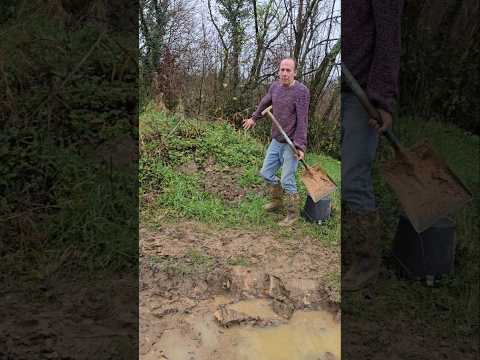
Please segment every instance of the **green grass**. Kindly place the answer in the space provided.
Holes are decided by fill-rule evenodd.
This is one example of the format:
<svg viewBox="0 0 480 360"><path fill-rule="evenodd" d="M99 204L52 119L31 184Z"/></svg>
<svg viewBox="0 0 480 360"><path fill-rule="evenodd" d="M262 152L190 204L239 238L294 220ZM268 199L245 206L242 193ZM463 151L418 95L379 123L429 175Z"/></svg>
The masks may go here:
<svg viewBox="0 0 480 360"><path fill-rule="evenodd" d="M250 264L250 260L244 257L240 256L239 257L235 257L231 258L228 260L228 264L232 266L249 266Z"/></svg>
<svg viewBox="0 0 480 360"><path fill-rule="evenodd" d="M176 221L180 218L190 219L220 227L272 230L290 238L309 236L315 237L324 244L335 245L339 243L340 231L339 219L340 209L339 189L333 196L334 216L321 226L308 223L302 219L294 229L281 229L277 224L281 216L272 216L263 211L263 206L268 200L260 190L262 183L259 174L267 144L262 144L247 132L236 130L227 123L216 122L208 123L192 119L179 118L149 110L140 116L140 135L141 151L139 177L140 183L141 224L156 228L164 221ZM213 165L218 172L236 169L231 183L221 185L228 191L234 187L246 191L245 196L239 201L233 202L222 198L219 194L205 191L204 181L217 181L208 179L209 174L201 170L190 174L182 173L179 166L194 162L199 169ZM310 165L319 163L339 185L340 183L340 164L338 160L318 154L306 153L306 159ZM301 180L297 180L302 201L306 200L306 192ZM155 200L152 204L144 201L144 196L155 192Z"/></svg>
<svg viewBox="0 0 480 360"><path fill-rule="evenodd" d="M445 159L453 171L461 178L474 194L474 200L472 204L461 210L455 215L457 243L455 273L440 280L435 287L427 287L423 282L398 281L395 277L381 279L374 307L365 301L362 293L349 294L348 308L355 309L355 316L366 321L385 318L385 314L394 314L397 319L423 324L437 334L454 334L460 338L479 331L479 276L478 259L480 255L478 239L479 235L478 217L480 213L479 149L480 145L478 136L466 134L462 130L447 124L410 118L402 118L397 121L394 131L407 147L425 138L429 139L440 156ZM375 179L375 188L379 202L384 214L385 234L382 245L383 254L388 257L398 220L399 207L395 197L379 174L377 165ZM383 141L380 158L388 158L391 154L388 144Z"/></svg>
<svg viewBox="0 0 480 360"><path fill-rule="evenodd" d="M208 256L204 254L200 251L196 249L190 249L187 253L187 257L189 257L190 261L196 266L204 267L210 270L213 264L213 260Z"/></svg>
<svg viewBox="0 0 480 360"><path fill-rule="evenodd" d="M208 272L212 270L214 265L214 260L207 255L203 254L200 250L192 248L188 250L184 258L162 257L154 255L150 255L147 257L147 261L151 266L155 266L159 270L182 276L186 276Z"/></svg>
<svg viewBox="0 0 480 360"><path fill-rule="evenodd" d="M134 93L137 89L136 59L127 60L125 49L137 35L127 32L98 37L106 32L103 26L82 21L71 27L66 21L67 13L50 16L53 8L41 6L39 1L24 2L21 11L9 0L8 11L13 16L9 19L4 17L6 6L2 3L2 58L18 59L2 67L2 77L8 84L2 94L2 130L0 134L0 279L10 282L17 288L22 282L67 277L92 276L94 272L132 273L138 270L138 245L137 174L135 168L121 169L97 162L99 154L95 148L126 135L136 138L137 131L132 122L132 107L135 103ZM126 65L120 75L111 72L119 63ZM91 47L98 38L102 46ZM15 39L22 41L24 45L19 47ZM33 33L39 41L31 41ZM60 95L61 101L53 100Z"/></svg>
<svg viewBox="0 0 480 360"><path fill-rule="evenodd" d="M138 257L138 220L136 186L137 174L130 168L112 168L107 164L96 163L94 157L79 147L60 148L45 133L31 134L32 144L28 145L23 152L18 149L12 149L12 158L17 154L17 160L21 160L21 165L8 169L9 163L5 162L0 166L2 174L10 171L11 178L9 182L1 185L11 187L0 203L0 226L4 232L4 252L1 258L0 272L4 275L11 274L20 274L30 280L43 280L59 273L67 274L90 273L94 271L122 271L126 269L137 269ZM15 210L14 205L23 201L27 206ZM30 168L35 169L35 173L31 175Z"/></svg>
<svg viewBox="0 0 480 360"><path fill-rule="evenodd" d="M259 175L259 169L256 167L251 167L247 169L246 169L241 175L238 181L238 185L244 188L248 188L249 186L261 184L263 182L262 181Z"/></svg>
<svg viewBox="0 0 480 360"><path fill-rule="evenodd" d="M333 271L326 276L325 282L325 288L327 289L330 300L336 303L340 304L341 302L341 276L340 272L334 271Z"/></svg>

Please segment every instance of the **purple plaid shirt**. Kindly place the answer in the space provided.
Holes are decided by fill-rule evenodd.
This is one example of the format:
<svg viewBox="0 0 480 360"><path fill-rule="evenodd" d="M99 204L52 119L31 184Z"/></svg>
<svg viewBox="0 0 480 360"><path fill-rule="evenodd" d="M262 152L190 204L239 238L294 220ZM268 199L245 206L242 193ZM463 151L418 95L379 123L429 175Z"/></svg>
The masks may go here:
<svg viewBox="0 0 480 360"><path fill-rule="evenodd" d="M342 60L365 91L373 105L391 113L393 112L394 104L399 92L398 79L401 52L400 41L400 27L404 0L344 0L342 4L342 23L341 27L342 41Z"/></svg>
<svg viewBox="0 0 480 360"><path fill-rule="evenodd" d="M272 105L273 114L282 127L285 132L293 142L298 149L305 152L307 141L308 117L310 94L308 88L297 80L292 86L288 87L283 85L278 81L274 81L270 87L267 94L263 97L255 112L251 115L255 122L262 116L261 112L269 106ZM280 132L273 123L271 133L272 138L282 143L287 143Z"/></svg>

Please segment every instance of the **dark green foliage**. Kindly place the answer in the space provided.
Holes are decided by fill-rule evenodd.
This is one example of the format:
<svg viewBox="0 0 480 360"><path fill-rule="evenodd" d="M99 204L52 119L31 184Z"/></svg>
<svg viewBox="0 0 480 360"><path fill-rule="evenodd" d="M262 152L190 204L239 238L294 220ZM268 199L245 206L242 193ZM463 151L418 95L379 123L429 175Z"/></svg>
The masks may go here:
<svg viewBox="0 0 480 360"><path fill-rule="evenodd" d="M20 272L37 278L49 276L53 270L51 264L67 262L72 269L136 269L137 257L137 178L135 169L116 166L108 162L101 162L100 146L124 136L136 138L137 108L137 73L136 66L138 47L135 31L120 33L112 26L129 18L125 12L121 21L116 18L101 18L113 10L110 5L103 8L86 3L80 10L82 14L95 18L95 22L88 23L74 17L76 9L62 7L61 3L28 2L18 2L17 11L9 22L3 24L0 51L3 57L14 61L2 62L0 79L7 89L0 94L0 122L2 129L0 136L0 195L0 237L4 240L0 249L1 273Z"/></svg>
<svg viewBox="0 0 480 360"><path fill-rule="evenodd" d="M318 119L309 126L308 141L309 147L311 147L314 151L326 154L334 158L339 159L340 157L340 122L336 119Z"/></svg>
<svg viewBox="0 0 480 360"><path fill-rule="evenodd" d="M479 135L480 129L480 123L478 119L480 108L480 101L478 95L478 59L480 55L478 43L479 28L478 23L478 4L475 0L446 2L431 1L421 2L411 0L406 2L402 25L402 58L400 76L401 88L400 105L402 113L413 115L419 115L429 119L434 118L441 121L450 122Z"/></svg>
<svg viewBox="0 0 480 360"><path fill-rule="evenodd" d="M0 5L0 24L3 24L9 20L14 16L15 12L15 4L18 1L14 0L4 0Z"/></svg>
<svg viewBox="0 0 480 360"><path fill-rule="evenodd" d="M226 123L216 123L208 124L194 121L190 119L179 119L174 116L168 117L162 114L152 112L150 121L146 120L142 126L140 154L140 184L147 190L160 189L168 173L168 168L176 169L180 165L193 161L199 166L205 166L209 161L213 161L220 166L234 167L258 165L262 157L262 148L254 139L248 136L242 137L233 127Z"/></svg>

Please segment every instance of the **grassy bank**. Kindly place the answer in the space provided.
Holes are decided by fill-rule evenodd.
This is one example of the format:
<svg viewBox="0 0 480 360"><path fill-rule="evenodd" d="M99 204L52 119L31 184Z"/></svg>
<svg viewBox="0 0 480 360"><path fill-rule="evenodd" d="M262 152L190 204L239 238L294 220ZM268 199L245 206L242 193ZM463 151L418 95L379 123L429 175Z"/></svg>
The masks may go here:
<svg viewBox="0 0 480 360"><path fill-rule="evenodd" d="M141 224L154 227L168 221L176 221L180 218L190 219L220 227L273 230L289 237L296 238L309 235L319 239L322 243L334 245L338 243L340 232L339 218L340 208L339 190L333 196L333 217L319 227L303 220L293 229L282 229L277 224L281 216L270 216L263 209L263 205L268 201L262 181L258 173L262 163L267 144L263 144L243 130L237 130L227 123L221 122L205 122L194 119L188 119L149 110L140 116L140 188ZM336 182L340 184L340 163L335 159L318 154L307 153L306 157L309 164L320 163ZM306 191L301 181L297 179L301 200L306 199Z"/></svg>

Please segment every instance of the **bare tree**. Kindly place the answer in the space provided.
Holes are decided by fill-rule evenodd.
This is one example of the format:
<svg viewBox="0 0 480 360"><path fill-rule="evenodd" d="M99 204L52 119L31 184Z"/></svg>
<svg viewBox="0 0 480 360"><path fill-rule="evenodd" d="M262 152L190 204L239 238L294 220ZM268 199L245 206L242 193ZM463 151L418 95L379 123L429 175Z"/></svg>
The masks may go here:
<svg viewBox="0 0 480 360"><path fill-rule="evenodd" d="M286 14L280 14L280 10L278 5L274 0L270 0L264 5L259 5L256 0L252 0L253 14L255 29L255 52L254 59L251 66L246 87L248 89L258 85L261 70L263 66L266 54L272 45L279 37L288 25L286 21Z"/></svg>
<svg viewBox="0 0 480 360"><path fill-rule="evenodd" d="M264 91L265 87L277 74L279 61L286 56L292 56L296 59L299 78L311 89L313 109L319 101L323 90L333 78L331 74L338 53L339 21L339 10L335 0L206 0L201 4L191 0L141 0L144 10L140 16L142 56L147 60L152 58L152 41L152 29L158 31L158 24L163 24L161 44L162 50L157 60L148 61L163 64L162 56L168 48L170 58L178 75L174 77L183 87L174 86L184 103L198 115L207 113L219 116L250 111ZM166 4L167 23L155 21L161 13L158 8L159 4ZM316 116L312 111L312 119Z"/></svg>
<svg viewBox="0 0 480 360"><path fill-rule="evenodd" d="M340 52L341 44L339 39L333 48L323 59L311 82L310 87L311 98L310 101L310 108L315 109L317 105L321 95L322 91L325 87L329 78L329 76L335 64L335 60Z"/></svg>
<svg viewBox="0 0 480 360"><path fill-rule="evenodd" d="M223 61L221 65L220 77L220 81L223 83L227 72L229 53L230 48L227 44L225 37L225 30L222 30L218 24L218 21L214 15L212 9L211 0L207 1L210 19L217 33L223 49Z"/></svg>

